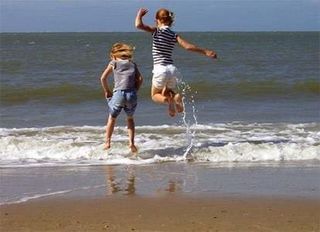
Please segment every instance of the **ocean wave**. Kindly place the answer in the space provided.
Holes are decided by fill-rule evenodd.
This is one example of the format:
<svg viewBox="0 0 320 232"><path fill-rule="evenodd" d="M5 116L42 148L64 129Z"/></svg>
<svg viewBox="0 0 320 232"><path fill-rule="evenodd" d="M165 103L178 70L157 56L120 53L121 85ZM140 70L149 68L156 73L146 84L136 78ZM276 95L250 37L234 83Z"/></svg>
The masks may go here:
<svg viewBox="0 0 320 232"><path fill-rule="evenodd" d="M311 80L298 81L290 83L287 83L274 80L258 80L254 81L246 80L232 82L228 83L214 82L203 82L193 83L189 85L192 86L192 90L197 93L197 97L206 99L207 98L217 97L230 98L248 97L252 98L257 97L264 97L266 96L271 97L292 96L297 95L295 96L311 95L318 96L320 93L320 80Z"/></svg>
<svg viewBox="0 0 320 232"><path fill-rule="evenodd" d="M75 85L67 83L53 86L45 86L24 88L20 88L8 86L1 86L1 103L7 105L18 104L22 104L26 102L33 101L59 102L69 103L70 104L74 103L74 104L82 102L83 100L87 101L100 99L104 98L101 89L95 89L89 86L81 85Z"/></svg>
<svg viewBox="0 0 320 232"><path fill-rule="evenodd" d="M302 82L286 83L281 83L277 81L243 81L227 83L215 82L193 82L187 83L190 89L188 94L195 95L197 99L232 98L237 99L242 98L277 97L282 97L295 96L299 97L308 96L314 96L318 97L320 94L320 80L307 80ZM94 101L103 99L103 94L101 89L98 85L95 87L89 85L81 84L62 83L57 85L49 86L30 87L26 88L14 87L6 85L1 85L1 104L8 105L17 105L32 101L37 101L49 103L58 103L77 104L86 101ZM144 86L139 93L139 98L146 99L150 98L150 90L148 86Z"/></svg>
<svg viewBox="0 0 320 232"><path fill-rule="evenodd" d="M89 165L104 165L127 164L138 165L152 163L185 161L191 159L195 162L210 162L215 163L224 162L228 163L237 162L245 162L256 163L268 161L272 162L291 161L320 160L320 123L295 124L277 123L252 124L234 123L225 123L227 124L194 125L189 128L181 126L141 126L136 128L136 142L139 149L138 157L133 160L128 148L128 142L127 131L125 127L117 127L112 140L112 147L108 152L103 149L105 127L84 126L82 127L64 126L42 128L0 129L0 167L23 166Z"/></svg>

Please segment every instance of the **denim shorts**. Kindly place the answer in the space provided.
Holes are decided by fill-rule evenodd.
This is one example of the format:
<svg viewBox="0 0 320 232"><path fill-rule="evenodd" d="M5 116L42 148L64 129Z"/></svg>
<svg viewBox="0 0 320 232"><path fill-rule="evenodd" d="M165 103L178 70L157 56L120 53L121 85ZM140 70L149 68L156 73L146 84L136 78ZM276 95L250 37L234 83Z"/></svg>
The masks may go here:
<svg viewBox="0 0 320 232"><path fill-rule="evenodd" d="M129 116L133 116L137 105L137 95L136 90L117 90L113 92L113 96L110 98L108 98L108 101L109 113L112 117L116 118L120 113L123 108L128 117Z"/></svg>

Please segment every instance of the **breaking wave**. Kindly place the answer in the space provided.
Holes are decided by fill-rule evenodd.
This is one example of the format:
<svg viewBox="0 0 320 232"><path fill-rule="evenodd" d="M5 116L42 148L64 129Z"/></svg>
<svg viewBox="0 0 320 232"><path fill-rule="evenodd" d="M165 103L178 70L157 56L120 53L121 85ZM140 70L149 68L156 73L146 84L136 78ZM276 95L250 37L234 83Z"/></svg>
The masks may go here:
<svg viewBox="0 0 320 232"><path fill-rule="evenodd" d="M177 162L189 160L196 162L228 163L239 162L248 162L252 163L267 162L320 160L320 123L314 123L297 124L265 123L244 124L236 122L232 123L205 125L194 125L187 129L183 126L141 126L136 128L136 143L139 149L138 158L132 158L127 145L128 141L126 127L117 127L113 136L111 149L106 152L103 148L105 127L101 127L81 126L83 127L63 126L42 128L0 129L0 167L22 166L99 165L132 164L137 165L161 162Z"/></svg>

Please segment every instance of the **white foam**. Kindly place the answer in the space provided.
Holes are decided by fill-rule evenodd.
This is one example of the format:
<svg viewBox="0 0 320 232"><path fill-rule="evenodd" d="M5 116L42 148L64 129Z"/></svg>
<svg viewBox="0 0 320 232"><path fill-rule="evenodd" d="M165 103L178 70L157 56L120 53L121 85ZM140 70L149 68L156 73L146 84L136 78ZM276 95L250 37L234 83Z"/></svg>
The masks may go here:
<svg viewBox="0 0 320 232"><path fill-rule="evenodd" d="M65 191L59 191L48 193L40 194L36 194L31 196L23 197L19 199L11 201L5 202L1 202L0 205L12 204L16 204L26 202L30 200L37 199L41 198L46 197L57 195L64 194L71 192L71 190L67 190Z"/></svg>
<svg viewBox="0 0 320 232"><path fill-rule="evenodd" d="M0 205L15 204L26 202L31 200L43 198L53 196L61 195L70 193L75 191L84 190L90 190L99 188L106 187L106 185L97 185L95 186L89 186L72 189L58 191L42 193L38 193L30 194L32 193L25 194L28 196L21 197L16 199L12 199L2 202L0 202Z"/></svg>
<svg viewBox="0 0 320 232"><path fill-rule="evenodd" d="M137 165L161 162L178 161L184 160L192 156L195 161L206 162L255 162L291 160L295 161L304 160L320 160L320 124L316 123L296 124L260 124L256 123L250 124L237 123L202 125L178 126L163 125L159 126L142 126L136 128L136 142L139 149L140 158L132 159L127 144L127 131L125 127L116 127L112 142L112 147L107 153L103 148L105 128L85 126L81 127L64 126L43 128L0 129L0 167L19 166L85 165L110 164L124 164Z"/></svg>

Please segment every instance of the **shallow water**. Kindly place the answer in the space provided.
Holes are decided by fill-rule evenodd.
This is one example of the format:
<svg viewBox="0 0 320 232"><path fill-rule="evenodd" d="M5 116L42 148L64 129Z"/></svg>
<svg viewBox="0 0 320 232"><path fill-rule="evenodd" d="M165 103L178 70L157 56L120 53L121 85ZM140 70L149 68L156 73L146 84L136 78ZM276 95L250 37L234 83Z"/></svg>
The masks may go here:
<svg viewBox="0 0 320 232"><path fill-rule="evenodd" d="M207 196L240 197L258 197L310 198L319 199L320 186L318 181L319 171L318 167L307 162L284 162L283 164L275 165L271 163L266 163L262 166L238 165L228 168L213 164L168 163L160 165L129 166L125 165L115 166L94 166L44 167L14 168L1 168L1 193L0 204L10 204L51 197L73 198L78 197L92 198L101 197L109 197L132 196L156 197L173 194L178 196L185 195L199 197Z"/></svg>

